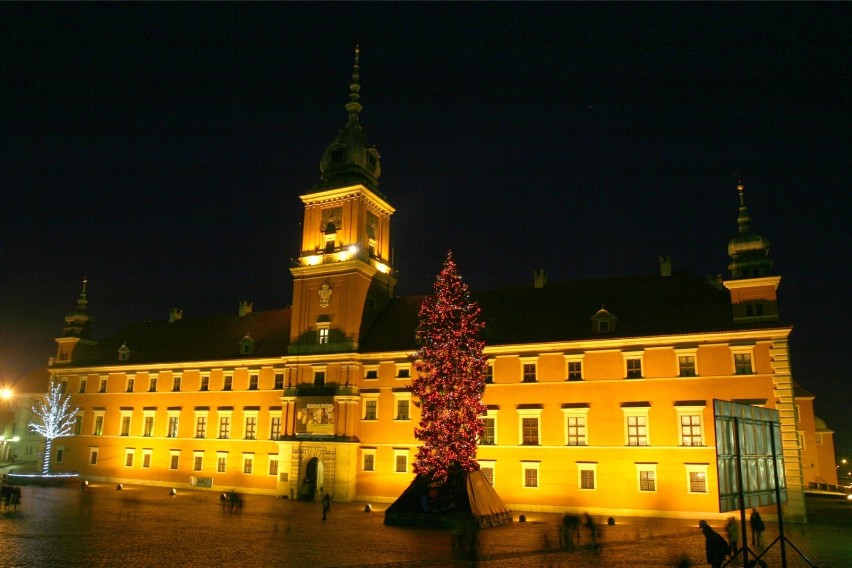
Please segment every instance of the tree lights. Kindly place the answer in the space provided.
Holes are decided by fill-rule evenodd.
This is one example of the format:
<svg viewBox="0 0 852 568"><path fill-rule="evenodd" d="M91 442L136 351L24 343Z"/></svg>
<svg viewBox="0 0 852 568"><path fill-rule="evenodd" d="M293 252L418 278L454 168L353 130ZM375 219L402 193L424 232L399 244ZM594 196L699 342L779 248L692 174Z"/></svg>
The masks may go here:
<svg viewBox="0 0 852 568"><path fill-rule="evenodd" d="M79 408L70 408L70 396L62 394L60 386L57 382L53 382L47 394L35 402L32 410L37 419L29 424L32 431L45 437L46 441L42 470L43 475L48 475L52 443L53 439L70 435Z"/></svg>
<svg viewBox="0 0 852 568"><path fill-rule="evenodd" d="M421 441L413 466L414 474L426 476L436 481L445 481L450 471L457 468L469 473L479 468L476 460L477 442L483 431L481 415L487 410L481 401L485 388L486 361L483 352L484 342L478 337L485 324L479 320L480 310L479 305L470 300L468 286L463 282L450 251L434 285L435 294L426 298L420 307L418 336L423 346L411 357L418 376L412 381L412 393L417 397L422 416L414 436Z"/></svg>

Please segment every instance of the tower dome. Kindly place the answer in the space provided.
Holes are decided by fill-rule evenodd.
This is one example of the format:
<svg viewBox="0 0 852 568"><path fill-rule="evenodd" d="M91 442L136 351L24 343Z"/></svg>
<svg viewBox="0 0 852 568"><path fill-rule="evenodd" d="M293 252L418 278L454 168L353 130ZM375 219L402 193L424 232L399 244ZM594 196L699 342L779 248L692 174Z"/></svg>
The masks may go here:
<svg viewBox="0 0 852 568"><path fill-rule="evenodd" d="M86 290L88 279L84 278L83 283L83 287L78 299L75 311L70 313L65 316L65 324L63 327L63 337L69 337L90 338L92 333L92 325L93 319L88 312L88 302L86 294Z"/></svg>
<svg viewBox="0 0 852 568"><path fill-rule="evenodd" d="M733 279L760 277L768 275L772 268L772 262L769 256L770 243L767 238L752 231L750 215L744 201L744 185L740 182L737 186L739 197L738 234L728 242L728 255L732 259L728 267Z"/></svg>
<svg viewBox="0 0 852 568"><path fill-rule="evenodd" d="M378 179L381 173L380 156L377 150L369 144L359 120L360 113L363 107L359 101L360 97L359 57L360 49L356 46L349 100L345 106L348 113L347 123L324 152L320 162L321 181L315 189L327 189L360 183L378 194Z"/></svg>

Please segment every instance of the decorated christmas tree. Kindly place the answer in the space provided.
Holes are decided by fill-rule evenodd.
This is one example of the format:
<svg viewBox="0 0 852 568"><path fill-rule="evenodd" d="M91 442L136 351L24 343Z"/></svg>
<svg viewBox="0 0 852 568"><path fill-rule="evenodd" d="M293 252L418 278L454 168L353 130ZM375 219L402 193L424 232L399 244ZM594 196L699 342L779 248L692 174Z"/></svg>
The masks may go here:
<svg viewBox="0 0 852 568"><path fill-rule="evenodd" d="M480 319L480 307L471 299L468 286L463 281L450 252L434 284L434 294L423 301L419 314L418 338L422 346L411 356L417 375L412 382L411 389L420 409L420 421L413 434L421 442L413 466L416 479L386 512L385 524L418 524L454 526L471 522L480 526L490 526L511 522L511 514L479 469L476 459L477 442L483 431L482 416L487 409L482 401L485 390L486 359L483 354L484 343L479 336L485 324Z"/></svg>
<svg viewBox="0 0 852 568"><path fill-rule="evenodd" d="M434 285L435 294L426 298L420 307L418 335L422 345L412 358L417 375L412 384L412 394L418 398L421 415L419 426L415 430L415 437L422 442L413 465L415 474L428 476L437 481L446 481L450 470L457 469L468 472L479 469L476 459L477 441L483 430L481 419L486 410L482 400L485 389L486 360L483 354L484 342L478 338L484 324L479 320L480 308L470 297L468 285L463 282L450 252Z"/></svg>

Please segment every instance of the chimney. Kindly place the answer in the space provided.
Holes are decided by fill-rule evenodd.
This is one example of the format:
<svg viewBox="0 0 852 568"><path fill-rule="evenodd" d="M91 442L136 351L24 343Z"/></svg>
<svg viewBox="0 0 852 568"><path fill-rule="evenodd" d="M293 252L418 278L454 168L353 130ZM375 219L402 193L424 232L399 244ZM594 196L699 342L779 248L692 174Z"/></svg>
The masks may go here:
<svg viewBox="0 0 852 568"><path fill-rule="evenodd" d="M534 281L534 288L539 289L544 288L547 281L546 273L544 269L543 269L533 271Z"/></svg>
<svg viewBox="0 0 852 568"><path fill-rule="evenodd" d="M670 277L672 273L672 261L670 255L666 255L662 256L659 256L660 276L663 277Z"/></svg>
<svg viewBox="0 0 852 568"><path fill-rule="evenodd" d="M170 312L169 319L169 323L174 323L174 322L182 319L182 311L177 308L172 308Z"/></svg>
<svg viewBox="0 0 852 568"><path fill-rule="evenodd" d="M248 314L252 313L253 304L247 301L240 301L239 304L239 312L238 314L240 318Z"/></svg>

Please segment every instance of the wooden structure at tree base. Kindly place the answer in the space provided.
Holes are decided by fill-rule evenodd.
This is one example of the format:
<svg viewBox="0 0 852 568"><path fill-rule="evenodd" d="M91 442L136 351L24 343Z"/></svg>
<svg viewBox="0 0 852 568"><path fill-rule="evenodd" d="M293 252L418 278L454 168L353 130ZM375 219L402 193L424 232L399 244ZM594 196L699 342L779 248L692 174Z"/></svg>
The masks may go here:
<svg viewBox="0 0 852 568"><path fill-rule="evenodd" d="M386 510L384 524L389 525L421 526L453 528L466 525L474 521L479 527L484 528L512 523L512 514L480 470L469 472L456 470L451 472L445 482L435 481L426 476L417 476L395 502Z"/></svg>

